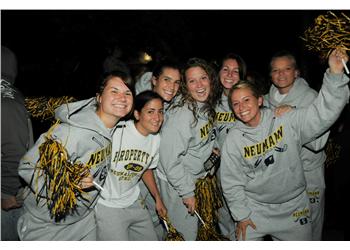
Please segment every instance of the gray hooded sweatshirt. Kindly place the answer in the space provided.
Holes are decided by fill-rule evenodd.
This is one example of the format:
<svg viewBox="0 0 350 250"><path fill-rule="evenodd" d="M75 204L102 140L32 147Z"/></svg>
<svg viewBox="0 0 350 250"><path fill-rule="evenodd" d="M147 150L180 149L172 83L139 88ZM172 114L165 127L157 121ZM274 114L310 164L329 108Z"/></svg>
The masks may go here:
<svg viewBox="0 0 350 250"><path fill-rule="evenodd" d="M209 157L213 148L215 137L213 131L213 126L209 124L207 115L199 110L204 104L197 103L199 109L196 115L199 121L194 125L193 112L189 109L188 104L178 108L168 110L168 115L162 127L161 132L160 155L160 162L157 169L159 178L160 178L170 183L178 193L180 197L185 198L194 196L195 184L197 179L204 176L205 172L203 164Z"/></svg>
<svg viewBox="0 0 350 250"><path fill-rule="evenodd" d="M216 114L215 125L217 146L221 149L228 133L230 129L233 125L235 121L235 118L233 113L230 107L229 108L228 98L223 92L221 98L221 103L218 104L216 108Z"/></svg>
<svg viewBox="0 0 350 250"><path fill-rule="evenodd" d="M273 85L272 85L268 94L264 98L264 105L268 107L275 108L281 105L286 104L293 106L296 108L301 108L308 107L313 101L317 96L317 92L311 88L303 78L297 78L294 83L292 87L286 97L280 102L275 99L275 95L279 90ZM307 144L302 147L301 158L303 162L303 166L305 171L310 171L318 167L322 167L326 159L326 155L322 149L323 149L328 139L329 131L323 135L316 140Z"/></svg>
<svg viewBox="0 0 350 250"><path fill-rule="evenodd" d="M29 218L30 223L26 223L19 230L23 240L80 240L95 227L95 223L93 213L96 202L100 192L96 188L88 192L86 198L78 197L76 211L57 222L51 217L46 202L45 198L40 199L39 204L36 203L36 199L35 192L41 189L44 179L43 175L39 177L39 183L34 182L38 174L35 170L35 166L39 158L39 147L45 140L47 133L43 133L35 144L21 160L19 168L19 175L28 183L32 190L24 201L26 212L23 217ZM104 185L105 179L111 163L111 131L107 129L95 112L96 108L96 101L94 97L90 99L62 105L56 110L56 116L61 122L53 131L51 135L54 139L63 144L68 153L70 160L82 163L89 166L95 182L102 186ZM44 235L39 229L45 228ZM41 224L46 223L46 228L47 229Z"/></svg>
<svg viewBox="0 0 350 250"><path fill-rule="evenodd" d="M314 140L328 129L336 121L349 98L349 89L347 85L349 78L344 74L330 74L328 69L324 76L323 85L317 98L309 107L292 111L280 117L274 117L273 111L269 109L261 109L261 115L260 124L256 127L249 127L239 121L235 122L228 135L223 147L221 164L220 169L222 178L221 180L224 194L231 212L236 221L247 219L251 213L248 200L254 200L261 203L274 204L280 204L289 201L303 193L306 187L300 152L302 145Z"/></svg>

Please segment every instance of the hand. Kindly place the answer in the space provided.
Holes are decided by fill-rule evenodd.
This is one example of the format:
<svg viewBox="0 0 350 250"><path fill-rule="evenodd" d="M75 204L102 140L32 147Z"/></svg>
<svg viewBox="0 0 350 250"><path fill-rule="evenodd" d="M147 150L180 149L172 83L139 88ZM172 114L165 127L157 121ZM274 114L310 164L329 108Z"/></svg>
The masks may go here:
<svg viewBox="0 0 350 250"><path fill-rule="evenodd" d="M236 229L236 239L239 240L240 240L240 236L242 235L242 240L246 240L246 230L248 226L251 226L255 231L256 227L254 223L253 223L251 219L247 219L249 220L246 220L238 222Z"/></svg>
<svg viewBox="0 0 350 250"><path fill-rule="evenodd" d="M156 209L158 216L162 217L160 218L165 218L167 214L167 210L161 199L158 199L156 202Z"/></svg>
<svg viewBox="0 0 350 250"><path fill-rule="evenodd" d="M278 107L274 110L274 113L276 117L280 117L284 114L291 111L294 107L286 104L284 104Z"/></svg>
<svg viewBox="0 0 350 250"><path fill-rule="evenodd" d="M341 49L337 49L333 50L329 57L328 62L330 68L330 72L333 73L337 74L338 73L342 73L344 69L344 64L343 66L342 59L343 59L345 64L348 62L349 58L345 50Z"/></svg>
<svg viewBox="0 0 350 250"><path fill-rule="evenodd" d="M186 198L183 198L183 202L186 207L187 207L188 211L191 215L193 215L195 210L195 206L196 202L195 197L190 197Z"/></svg>
<svg viewBox="0 0 350 250"><path fill-rule="evenodd" d="M84 178L80 181L79 185L81 188L81 189L85 190L83 189L88 189L92 187L93 185L94 187L93 180L94 180L92 175L91 174L90 172L89 176L88 176Z"/></svg>
<svg viewBox="0 0 350 250"><path fill-rule="evenodd" d="M8 210L21 207L21 205L17 203L16 197L14 196L10 196L9 198L5 199L1 199L1 209L6 210L4 211L8 211Z"/></svg>
<svg viewBox="0 0 350 250"><path fill-rule="evenodd" d="M212 153L217 154L215 155L220 156L220 149L215 147L215 149L214 147Z"/></svg>

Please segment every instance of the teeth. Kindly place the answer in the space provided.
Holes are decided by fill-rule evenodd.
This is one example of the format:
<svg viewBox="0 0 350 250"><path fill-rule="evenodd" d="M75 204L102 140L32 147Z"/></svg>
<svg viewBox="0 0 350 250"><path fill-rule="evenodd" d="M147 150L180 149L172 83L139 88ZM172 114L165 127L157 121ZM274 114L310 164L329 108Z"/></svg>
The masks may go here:
<svg viewBox="0 0 350 250"><path fill-rule="evenodd" d="M117 108L125 108L128 106L124 104L114 104L113 106Z"/></svg>
<svg viewBox="0 0 350 250"><path fill-rule="evenodd" d="M173 95L173 91L164 90L164 93L169 95Z"/></svg>
<svg viewBox="0 0 350 250"><path fill-rule="evenodd" d="M249 111L244 111L246 112L241 112L241 115L244 116L249 114Z"/></svg>

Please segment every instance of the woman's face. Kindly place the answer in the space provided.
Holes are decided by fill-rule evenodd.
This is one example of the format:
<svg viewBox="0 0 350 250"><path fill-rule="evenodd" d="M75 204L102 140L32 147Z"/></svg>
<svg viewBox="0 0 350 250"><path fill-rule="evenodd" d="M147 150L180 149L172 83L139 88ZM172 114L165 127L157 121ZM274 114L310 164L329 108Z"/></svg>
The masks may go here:
<svg viewBox="0 0 350 250"><path fill-rule="evenodd" d="M160 74L158 78L154 77L152 77L152 83L154 87L154 91L158 93L166 102L170 102L176 94L179 88L181 80L180 79L180 73L178 69L168 68L164 68L163 72Z"/></svg>
<svg viewBox="0 0 350 250"><path fill-rule="evenodd" d="M271 63L271 79L273 83L278 89L281 94L285 94L288 93L291 88L292 88L293 84L299 73L299 72L295 67L293 63L293 60L287 57L281 57L274 59Z"/></svg>
<svg viewBox="0 0 350 250"><path fill-rule="evenodd" d="M99 108L98 106L97 114L101 117L103 121L105 121L103 118L119 119L127 115L131 111L133 102L133 98L131 90L127 86L121 78L117 77L113 77L108 80L104 89L101 95L98 95L97 99L99 103Z"/></svg>
<svg viewBox="0 0 350 250"><path fill-rule="evenodd" d="M224 88L224 93L227 95L229 91L230 88L234 85L240 80L239 71L239 66L236 60L234 59L228 59L224 61L219 73L219 75L220 81Z"/></svg>
<svg viewBox="0 0 350 250"><path fill-rule="evenodd" d="M247 125L251 127L255 127L259 125L261 115L260 110L260 106L261 106L263 102L263 98L261 97L257 98L253 95L252 91L248 88L244 88L240 89L236 89L232 94L231 98L231 102L234 113L237 118Z"/></svg>
<svg viewBox="0 0 350 250"><path fill-rule="evenodd" d="M137 121L135 125L137 129L142 135L146 136L150 134L154 134L158 132L161 126L164 119L163 110L163 104L162 100L158 99L152 99L144 105L140 112L136 110L134 111L134 115Z"/></svg>
<svg viewBox="0 0 350 250"><path fill-rule="evenodd" d="M185 75L187 88L189 92L193 99L199 102L204 102L208 99L210 92L210 80L208 75L204 69L198 66L187 69L185 73Z"/></svg>

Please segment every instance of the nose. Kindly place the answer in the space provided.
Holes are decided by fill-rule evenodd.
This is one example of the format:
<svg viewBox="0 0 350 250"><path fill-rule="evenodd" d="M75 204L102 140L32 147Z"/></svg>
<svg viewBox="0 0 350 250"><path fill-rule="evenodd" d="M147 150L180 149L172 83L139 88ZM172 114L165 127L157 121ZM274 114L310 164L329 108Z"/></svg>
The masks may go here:
<svg viewBox="0 0 350 250"><path fill-rule="evenodd" d="M239 105L239 111L243 111L245 107L245 103L244 102L240 102Z"/></svg>
<svg viewBox="0 0 350 250"><path fill-rule="evenodd" d="M280 69L282 70L278 70L278 75L284 75L285 71L286 70Z"/></svg>
<svg viewBox="0 0 350 250"><path fill-rule="evenodd" d="M168 84L168 85L173 91L175 88L175 82L173 81L169 81Z"/></svg>
<svg viewBox="0 0 350 250"><path fill-rule="evenodd" d="M126 101L126 94L122 92L120 92L119 94L118 92L117 98L121 100L122 101Z"/></svg>
<svg viewBox="0 0 350 250"><path fill-rule="evenodd" d="M153 116L153 119L156 121L161 121L163 117L163 114L159 113L160 112L155 112Z"/></svg>
<svg viewBox="0 0 350 250"><path fill-rule="evenodd" d="M198 82L197 80L197 88L201 88L203 85L203 80L199 80Z"/></svg>

